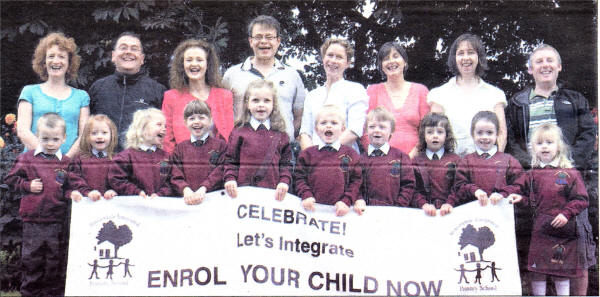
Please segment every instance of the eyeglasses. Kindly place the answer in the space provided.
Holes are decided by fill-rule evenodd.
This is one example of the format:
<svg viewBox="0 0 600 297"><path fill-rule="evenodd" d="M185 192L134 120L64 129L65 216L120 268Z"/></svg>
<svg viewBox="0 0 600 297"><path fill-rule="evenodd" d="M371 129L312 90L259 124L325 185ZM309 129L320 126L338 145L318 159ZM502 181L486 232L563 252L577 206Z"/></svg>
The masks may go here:
<svg viewBox="0 0 600 297"><path fill-rule="evenodd" d="M278 38L278 36L266 35L267 36L257 35L255 36L251 36L251 38L255 41L263 41L261 40L271 41L277 38Z"/></svg>
<svg viewBox="0 0 600 297"><path fill-rule="evenodd" d="M129 47L126 45L122 45L118 47L117 46L117 50L122 51L126 51L128 50L135 53L140 52L142 51L140 47L134 45L134 46Z"/></svg>

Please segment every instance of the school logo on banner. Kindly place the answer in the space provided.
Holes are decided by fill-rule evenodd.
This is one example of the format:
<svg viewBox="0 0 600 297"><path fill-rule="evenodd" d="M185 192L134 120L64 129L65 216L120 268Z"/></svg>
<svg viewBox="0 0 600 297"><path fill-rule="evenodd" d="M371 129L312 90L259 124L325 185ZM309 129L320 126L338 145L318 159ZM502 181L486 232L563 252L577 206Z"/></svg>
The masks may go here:
<svg viewBox="0 0 600 297"><path fill-rule="evenodd" d="M127 246L134 239L132 230L127 223L120 224L118 218L114 218L106 221L100 221L95 228L95 238L91 238L90 259L88 263L90 272L88 279L94 282L118 281L122 283L133 276L132 272L135 266L130 256L134 254L122 248Z"/></svg>
<svg viewBox="0 0 600 297"><path fill-rule="evenodd" d="M457 258L455 270L457 277L457 282L462 292L472 292L472 294L499 290L497 285L500 281L501 269L502 263L497 262L498 257L497 252L492 249L496 242L495 225L492 221L481 220L476 222L470 221L464 222L455 228L453 234L457 239Z"/></svg>

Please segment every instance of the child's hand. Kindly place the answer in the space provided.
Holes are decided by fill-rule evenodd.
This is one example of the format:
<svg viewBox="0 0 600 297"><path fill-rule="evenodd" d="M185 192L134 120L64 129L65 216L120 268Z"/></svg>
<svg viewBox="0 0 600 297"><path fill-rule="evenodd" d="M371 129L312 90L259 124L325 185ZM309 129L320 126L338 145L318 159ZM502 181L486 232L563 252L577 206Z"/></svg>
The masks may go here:
<svg viewBox="0 0 600 297"><path fill-rule="evenodd" d="M75 190L76 191L72 191L70 195L70 199L71 199L76 202L79 202L83 197L81 193Z"/></svg>
<svg viewBox="0 0 600 297"><path fill-rule="evenodd" d="M316 201L317 200L313 197L310 197L302 200L302 205L304 209L309 211L313 211L315 210L315 206L314 205Z"/></svg>
<svg viewBox="0 0 600 297"><path fill-rule="evenodd" d="M495 192L491 194L489 198L492 205L495 205L501 201L504 197L500 194L496 192Z"/></svg>
<svg viewBox="0 0 600 297"><path fill-rule="evenodd" d="M158 194L154 193L153 192L150 196L150 198L158 198L159 197Z"/></svg>
<svg viewBox="0 0 600 297"><path fill-rule="evenodd" d="M141 196L143 198L148 198L148 195L142 190L141 192L140 190L139 196Z"/></svg>
<svg viewBox="0 0 600 297"><path fill-rule="evenodd" d="M279 201L282 201L285 197L288 191L289 187L286 183L278 183L278 184L275 191L275 199Z"/></svg>
<svg viewBox="0 0 600 297"><path fill-rule="evenodd" d="M88 193L88 199L89 197L92 201L96 201L100 199L102 195L101 194L99 191L95 190L92 191Z"/></svg>
<svg viewBox="0 0 600 297"><path fill-rule="evenodd" d="M563 227L568 221L568 219L561 213L560 213L552 220L551 225L552 227L557 228Z"/></svg>
<svg viewBox="0 0 600 297"><path fill-rule="evenodd" d="M194 193L194 192L191 188L187 187L185 187L183 191L183 194L184 202L189 205L192 204L191 201L193 197Z"/></svg>
<svg viewBox="0 0 600 297"><path fill-rule="evenodd" d="M201 203L204 199L206 194L207 188L203 186L202 186L195 192L194 197L195 201L197 201L196 204L197 204Z"/></svg>
<svg viewBox="0 0 600 297"><path fill-rule="evenodd" d="M425 203L422 207L423 210L425 211L426 215L433 216L437 215L436 214L436 209L434 205L427 203Z"/></svg>
<svg viewBox="0 0 600 297"><path fill-rule="evenodd" d="M515 193L508 195L507 199L509 199L509 203L514 204L521 202L523 198L521 195Z"/></svg>
<svg viewBox="0 0 600 297"><path fill-rule="evenodd" d="M481 205L482 206L486 206L488 201L488 197L486 192L480 189L478 189L474 194L475 196L479 201Z"/></svg>
<svg viewBox="0 0 600 297"><path fill-rule="evenodd" d="M113 190L111 189L107 191L103 195L105 199L109 200L115 197L116 195L117 197L117 193Z"/></svg>
<svg viewBox="0 0 600 297"><path fill-rule="evenodd" d="M359 199L355 202L354 206L354 210L358 215L362 215L365 212L366 208L366 201L363 199Z"/></svg>
<svg viewBox="0 0 600 297"><path fill-rule="evenodd" d="M440 215L442 216L446 216L444 215L450 214L453 209L453 207L449 204L446 203L442 205L440 209Z"/></svg>
<svg viewBox="0 0 600 297"><path fill-rule="evenodd" d="M339 216L343 216L348 213L350 209L349 206L342 201L338 201L335 205L336 211L336 215Z"/></svg>
<svg viewBox="0 0 600 297"><path fill-rule="evenodd" d="M237 182L233 180L225 183L224 186L227 194L232 198L236 198L237 196Z"/></svg>
<svg viewBox="0 0 600 297"><path fill-rule="evenodd" d="M36 178L38 179L33 179L30 184L30 192L34 193L38 193L42 192L43 188L43 184L40 178Z"/></svg>

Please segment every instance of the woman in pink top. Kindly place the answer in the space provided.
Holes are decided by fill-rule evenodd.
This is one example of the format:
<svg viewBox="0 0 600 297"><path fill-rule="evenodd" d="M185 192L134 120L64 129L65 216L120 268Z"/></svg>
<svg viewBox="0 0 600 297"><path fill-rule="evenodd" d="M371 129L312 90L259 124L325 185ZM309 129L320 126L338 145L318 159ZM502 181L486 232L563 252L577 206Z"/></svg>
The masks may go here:
<svg viewBox="0 0 600 297"><path fill-rule="evenodd" d="M368 86L367 93L369 97L369 103L368 112L379 106L383 106L393 113L396 119L395 129L389 142L391 147L395 147L408 154L412 158L416 155L417 151L416 146L418 143L418 131L420 120L429 112L430 108L427 102L428 89L424 85L406 81L404 75L408 66L408 58L406 52L402 46L395 42L387 42L380 49L378 53L377 60L378 67L386 78L386 82ZM366 147L368 140L366 138L362 140Z"/></svg>
<svg viewBox="0 0 600 297"><path fill-rule="evenodd" d="M163 101L162 110L166 118L166 134L163 146L164 150L171 153L177 143L190 139L190 133L185 124L183 113L185 106L191 101L197 99L205 101L211 110L214 126L212 130L214 136L227 140L233 128L233 94L228 90L221 88L221 77L219 73L219 61L213 46L202 40L189 39L180 43L174 52L170 68L170 84L171 90L165 92Z"/></svg>

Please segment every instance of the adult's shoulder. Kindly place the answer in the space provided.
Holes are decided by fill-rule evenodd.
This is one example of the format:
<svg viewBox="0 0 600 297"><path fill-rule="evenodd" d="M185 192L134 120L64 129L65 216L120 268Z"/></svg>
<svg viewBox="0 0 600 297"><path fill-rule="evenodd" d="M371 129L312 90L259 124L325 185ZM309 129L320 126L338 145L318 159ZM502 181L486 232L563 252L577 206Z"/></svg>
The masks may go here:
<svg viewBox="0 0 600 297"><path fill-rule="evenodd" d="M112 82L116 79L114 73L109 75L98 79L91 85L91 89L96 88L94 87L99 87L110 82Z"/></svg>
<svg viewBox="0 0 600 297"><path fill-rule="evenodd" d="M529 95L533 87L532 86L528 86L514 94L508 101L508 105L514 104L521 105L528 104L529 102Z"/></svg>
<svg viewBox="0 0 600 297"><path fill-rule="evenodd" d="M436 103L440 104L440 102L447 100L448 96L447 97L448 93L449 92L456 88L456 77L452 77L452 78L448 80L448 81L441 85L433 88L428 92L427 99L428 103Z"/></svg>
<svg viewBox="0 0 600 297"><path fill-rule="evenodd" d="M364 86L361 84L357 82L345 80L341 80L340 82L339 80L340 85L344 87L344 88L355 89L366 90Z"/></svg>
<svg viewBox="0 0 600 297"><path fill-rule="evenodd" d="M228 98L232 98L233 97L233 93L229 90L225 88L224 88L215 87L211 88L211 93L215 93L213 94L220 97Z"/></svg>
<svg viewBox="0 0 600 297"><path fill-rule="evenodd" d="M242 66L244 62L242 62L233 65L226 69L226 70L223 77L224 79L229 76L234 74L234 73L242 70Z"/></svg>
<svg viewBox="0 0 600 297"><path fill-rule="evenodd" d="M411 88L412 88L418 92L420 93L425 92L425 93L429 92L429 89L424 85L420 83L415 82L411 82Z"/></svg>
<svg viewBox="0 0 600 297"><path fill-rule="evenodd" d="M559 88L559 97L562 97L567 99L571 101L580 101L584 100L587 104L587 100L583 95L583 94L577 91L565 88ZM580 102L575 102L578 103Z"/></svg>
<svg viewBox="0 0 600 297"><path fill-rule="evenodd" d="M19 97L20 101L22 99L27 101L30 102L32 101L34 96L36 96L37 93L41 92L40 84L32 84L24 86Z"/></svg>
<svg viewBox="0 0 600 297"><path fill-rule="evenodd" d="M369 94L375 93L381 91L381 90L385 90L385 83L378 83L374 84L368 85L366 89Z"/></svg>

